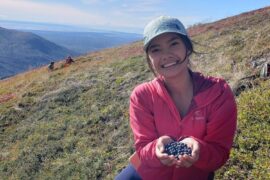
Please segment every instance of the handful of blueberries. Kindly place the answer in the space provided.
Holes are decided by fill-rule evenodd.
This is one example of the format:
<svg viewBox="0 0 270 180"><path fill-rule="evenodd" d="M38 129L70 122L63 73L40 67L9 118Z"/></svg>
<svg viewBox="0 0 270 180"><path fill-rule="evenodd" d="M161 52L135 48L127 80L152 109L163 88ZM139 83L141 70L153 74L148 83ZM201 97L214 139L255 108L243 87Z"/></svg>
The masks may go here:
<svg viewBox="0 0 270 180"><path fill-rule="evenodd" d="M178 156L181 155L187 154L187 155L191 156L192 149L191 148L187 146L187 144L180 142L174 141L172 142L171 142L165 145L165 153L167 153L169 155L173 155L178 159L179 159Z"/></svg>

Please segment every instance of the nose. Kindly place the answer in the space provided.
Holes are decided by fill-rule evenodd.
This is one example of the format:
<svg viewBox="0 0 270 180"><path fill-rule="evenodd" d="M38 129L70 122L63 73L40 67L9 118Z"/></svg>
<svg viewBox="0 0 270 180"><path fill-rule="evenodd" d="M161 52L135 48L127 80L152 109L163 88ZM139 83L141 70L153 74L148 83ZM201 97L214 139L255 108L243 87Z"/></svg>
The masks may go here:
<svg viewBox="0 0 270 180"><path fill-rule="evenodd" d="M170 50L168 49L164 49L162 52L162 60L165 61L171 58L173 58L173 56Z"/></svg>

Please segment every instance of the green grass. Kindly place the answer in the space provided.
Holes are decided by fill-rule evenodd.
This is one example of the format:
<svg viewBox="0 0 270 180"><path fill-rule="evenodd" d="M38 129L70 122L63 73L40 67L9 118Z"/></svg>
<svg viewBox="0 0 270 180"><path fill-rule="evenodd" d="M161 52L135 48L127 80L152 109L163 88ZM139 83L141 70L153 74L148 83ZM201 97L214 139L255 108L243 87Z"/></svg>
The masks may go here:
<svg viewBox="0 0 270 180"><path fill-rule="evenodd" d="M22 99L18 103L20 110L10 108L8 112L3 115L1 121L12 121L12 125L7 128L0 134L1 140L1 155L0 174L5 180L9 177L24 179L41 179L45 177L49 179L69 177L71 179L102 179L107 178L111 179L120 169L126 165L128 157L133 151L133 138L129 128L128 111L128 103L129 95L131 91L137 83L141 82L151 75L144 62L144 58L140 56L128 59L123 62L117 62L104 65L89 72L83 72L73 77L68 76L66 79L58 77L49 78L49 81L43 83L44 88L39 88L40 85L33 83L29 86L29 90L22 95ZM9 151L15 147L14 152Z"/></svg>
<svg viewBox="0 0 270 180"><path fill-rule="evenodd" d="M227 164L222 169L218 171L217 179L266 179L270 177L270 165L269 161L270 157L269 151L270 143L270 98L270 85L269 81L261 82L259 86L254 89L244 92L237 98L238 110L238 128L233 149L232 150L231 157Z"/></svg>

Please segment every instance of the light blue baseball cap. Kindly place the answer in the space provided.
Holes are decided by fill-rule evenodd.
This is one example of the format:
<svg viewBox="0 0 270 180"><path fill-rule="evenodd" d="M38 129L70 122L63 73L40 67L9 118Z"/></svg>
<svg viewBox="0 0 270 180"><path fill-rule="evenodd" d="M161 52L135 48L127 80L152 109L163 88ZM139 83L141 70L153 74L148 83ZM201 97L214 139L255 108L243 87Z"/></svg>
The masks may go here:
<svg viewBox="0 0 270 180"><path fill-rule="evenodd" d="M168 16L161 16L151 21L145 26L143 36L144 34L144 50L146 51L151 41L156 37L162 34L172 32L170 33L175 33L180 34L185 36L189 39L187 32L183 24L176 18L175 18Z"/></svg>

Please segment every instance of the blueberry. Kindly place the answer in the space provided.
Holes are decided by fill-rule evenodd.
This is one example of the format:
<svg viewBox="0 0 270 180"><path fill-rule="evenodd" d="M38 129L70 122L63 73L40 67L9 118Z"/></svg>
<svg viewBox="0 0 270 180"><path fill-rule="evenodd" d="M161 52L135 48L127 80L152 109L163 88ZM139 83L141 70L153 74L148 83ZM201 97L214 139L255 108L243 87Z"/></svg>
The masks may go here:
<svg viewBox="0 0 270 180"><path fill-rule="evenodd" d="M186 144L181 142L174 141L172 142L171 142L165 145L165 153L167 153L169 155L174 155L178 160L178 156L181 155L187 154L187 155L191 156L191 152L192 152L191 148L189 148Z"/></svg>

